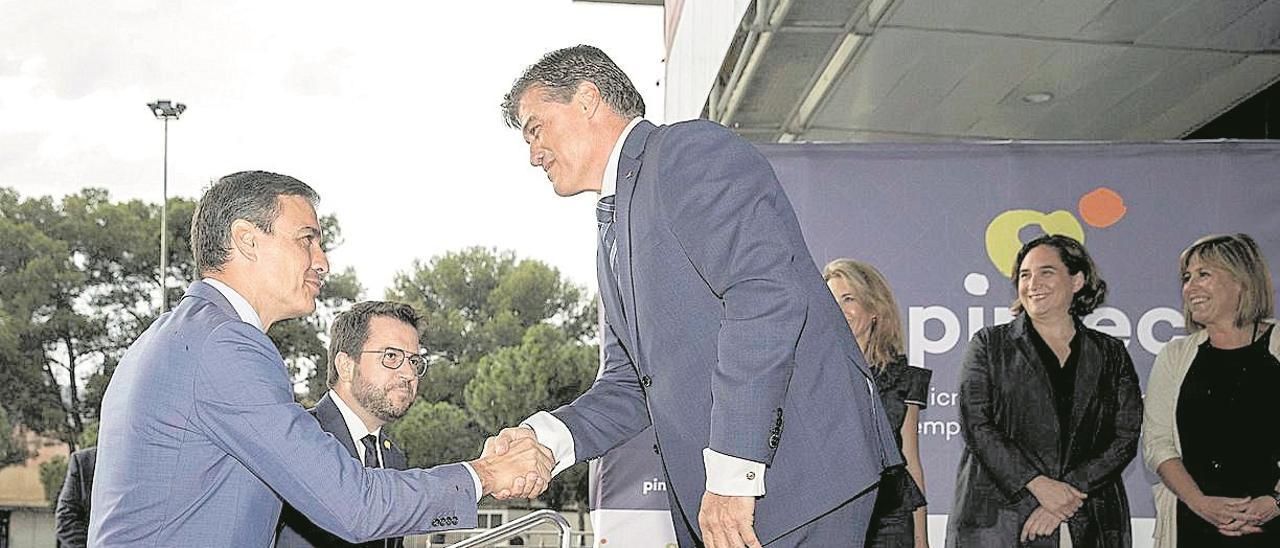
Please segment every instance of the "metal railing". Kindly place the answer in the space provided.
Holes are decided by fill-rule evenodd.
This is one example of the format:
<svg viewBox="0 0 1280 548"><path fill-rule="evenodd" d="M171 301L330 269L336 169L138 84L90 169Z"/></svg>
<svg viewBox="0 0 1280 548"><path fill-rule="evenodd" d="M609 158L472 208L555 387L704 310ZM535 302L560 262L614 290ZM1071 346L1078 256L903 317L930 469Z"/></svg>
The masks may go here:
<svg viewBox="0 0 1280 548"><path fill-rule="evenodd" d="M549 509L544 509L530 513L505 524L449 546L448 548L477 548L491 546L510 539L541 525L549 522L555 524L560 532L560 548L572 548L572 530L567 520L557 512Z"/></svg>

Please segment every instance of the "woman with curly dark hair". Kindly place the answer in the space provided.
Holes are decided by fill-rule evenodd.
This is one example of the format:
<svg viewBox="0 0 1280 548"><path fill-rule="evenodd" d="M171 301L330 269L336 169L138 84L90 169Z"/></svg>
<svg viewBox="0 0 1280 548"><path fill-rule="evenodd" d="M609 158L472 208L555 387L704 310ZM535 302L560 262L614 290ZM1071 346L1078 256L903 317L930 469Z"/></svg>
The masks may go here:
<svg viewBox="0 0 1280 548"><path fill-rule="evenodd" d="M1012 323L982 329L972 339L961 371L959 403L962 432L966 445L961 455L947 545L957 547L1033 545L1037 546L1126 547L1131 545L1129 508L1121 474L1136 454L1143 407L1136 374L1122 341L1084 326L1081 319L1105 301L1106 285L1084 247L1073 238L1049 234L1026 243L1017 255L1012 280L1017 293Z"/></svg>

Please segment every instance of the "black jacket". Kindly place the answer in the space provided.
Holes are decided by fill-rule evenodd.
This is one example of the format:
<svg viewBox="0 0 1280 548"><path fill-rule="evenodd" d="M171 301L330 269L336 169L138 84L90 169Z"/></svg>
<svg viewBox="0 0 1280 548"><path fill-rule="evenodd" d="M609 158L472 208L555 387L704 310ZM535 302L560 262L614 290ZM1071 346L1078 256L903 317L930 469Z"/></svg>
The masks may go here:
<svg viewBox="0 0 1280 548"><path fill-rule="evenodd" d="M70 455L66 477L59 495L55 511L56 529L56 536L64 548L82 548L86 546L91 504L91 489L97 457L97 447L91 447L74 452Z"/></svg>
<svg viewBox="0 0 1280 548"><path fill-rule="evenodd" d="M282 509L280 522L276 538L276 546L280 548L343 547L353 546L387 548L399 548L403 546L402 538L372 541L361 544L351 544L315 525L286 503ZM319 400L314 408L308 410L318 421L322 429L331 434L349 451L353 458L358 458L358 453L347 426L336 404L327 394ZM379 442L383 448L382 455L384 468L403 470L408 468L407 458L397 445L387 438L385 428L380 431Z"/></svg>
<svg viewBox="0 0 1280 548"><path fill-rule="evenodd" d="M1083 506L1068 522L1075 546L1124 547L1131 545L1128 503L1121 474L1136 454L1142 417L1142 401L1136 372L1122 341L1078 324L1079 348L1066 455L1060 455L1060 430L1048 375L1033 342L1028 319L1024 315L1005 325L989 327L978 332L970 343L960 376L960 417L966 446L961 455L947 546L1015 546L1025 520L1040 503L1024 486L1038 474L1066 482L1089 495ZM1057 534L1043 543L1057 547Z"/></svg>

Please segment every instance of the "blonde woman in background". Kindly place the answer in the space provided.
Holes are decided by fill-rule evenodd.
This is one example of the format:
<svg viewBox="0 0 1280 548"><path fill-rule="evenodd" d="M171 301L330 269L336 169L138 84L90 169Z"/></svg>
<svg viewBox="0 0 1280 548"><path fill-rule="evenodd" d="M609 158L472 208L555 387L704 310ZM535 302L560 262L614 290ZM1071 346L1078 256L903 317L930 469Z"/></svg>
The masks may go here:
<svg viewBox="0 0 1280 548"><path fill-rule="evenodd" d="M889 286L880 272L868 264L850 259L839 259L827 264L823 274L844 315L867 362L872 368L889 424L895 428L895 437L906 463L905 468L889 468L882 480L866 541L866 547L887 548L928 548L928 543L923 472L919 455L918 432L919 414L926 406L931 370L908 366L904 353L903 332L897 303Z"/></svg>
<svg viewBox="0 0 1280 548"><path fill-rule="evenodd" d="M1274 327L1274 292L1270 271L1255 240L1244 234L1202 237L1180 255L1184 317L1188 336L1169 342L1157 356L1149 379L1144 420L1144 459L1147 467L1158 474L1162 481L1154 487L1157 517L1156 547L1280 547L1280 454L1280 431L1275 420L1275 397L1280 386L1280 339Z"/></svg>

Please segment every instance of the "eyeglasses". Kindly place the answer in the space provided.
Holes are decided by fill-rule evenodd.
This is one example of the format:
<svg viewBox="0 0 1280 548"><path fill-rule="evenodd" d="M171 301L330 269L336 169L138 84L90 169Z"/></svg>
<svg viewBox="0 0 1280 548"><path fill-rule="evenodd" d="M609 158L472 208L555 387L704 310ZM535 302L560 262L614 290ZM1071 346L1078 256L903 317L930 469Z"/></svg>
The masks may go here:
<svg viewBox="0 0 1280 548"><path fill-rule="evenodd" d="M403 350L393 347L388 347L381 350L366 350L359 352L362 354L370 353L377 354L381 354L380 364L389 369L398 370L407 359L416 376L421 377L426 373L428 363L425 357L420 354L410 354Z"/></svg>

